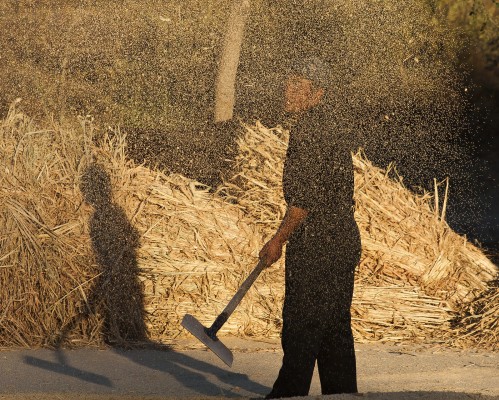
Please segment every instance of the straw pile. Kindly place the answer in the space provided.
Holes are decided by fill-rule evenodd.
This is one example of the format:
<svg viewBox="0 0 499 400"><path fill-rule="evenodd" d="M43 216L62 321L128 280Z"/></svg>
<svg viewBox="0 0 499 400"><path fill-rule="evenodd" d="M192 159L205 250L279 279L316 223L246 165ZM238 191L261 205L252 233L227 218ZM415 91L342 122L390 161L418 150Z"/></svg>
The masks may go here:
<svg viewBox="0 0 499 400"><path fill-rule="evenodd" d="M125 155L125 137L118 132L113 138L106 136L95 146L93 126L88 120L81 119L82 130L54 125L47 129L38 129L29 118L12 108L1 126L0 146L3 167L0 171L0 218L2 225L0 256L0 277L4 289L0 293L0 346L35 346L55 343L66 328L71 327L66 338L73 344L101 343L105 339L102 335L104 313L92 312L85 318L80 318L91 306L89 298L94 297L95 283L104 272L98 264L93 250L89 222L96 211L84 202L80 187L80 180L89 164L98 163L109 174L115 205L123 210L139 233L141 246L136 255L140 271L140 278L145 295L146 322L152 339L170 340L180 333L180 320L186 312L206 312L203 319L208 322L225 304L254 264L261 244L259 232L239 207L210 194L206 188L180 175L165 175L129 161ZM226 331L249 331L238 322L246 317L247 307L240 309L226 327ZM109 235L118 235L115 228L109 226Z"/></svg>
<svg viewBox="0 0 499 400"><path fill-rule="evenodd" d="M470 343L477 347L488 348L495 351L499 349L499 281L495 281L491 285L490 289L486 291L473 301L468 304L460 314L453 322L453 329L448 333L454 345L461 347L467 347Z"/></svg>
<svg viewBox="0 0 499 400"><path fill-rule="evenodd" d="M85 202L79 187L81 178L89 165L97 162L109 174L115 207L122 209L140 236L140 245L135 254L144 295L147 328L151 339L166 342L188 334L179 327L184 313L191 313L207 324L221 311L256 262L258 251L282 218L284 208L280 178L287 137L286 131L246 127L240 141L239 172L221 191L223 196L210 193L203 185L179 175L168 175L133 163L125 156L126 138L119 132L97 139L91 122L83 118L79 129L52 124L49 129L41 130L28 118L12 109L1 124L0 217L3 229L0 235L0 276L3 289L0 293L0 346L35 346L53 344L62 331L69 327L65 341L74 345L103 342L104 312L86 313L95 284L104 272L94 252L89 222L97 211ZM353 309L353 326L357 340L420 341L431 334L441 337L457 307L457 303L483 290L496 270L479 251L452 232L430 207L430 196L415 196L359 155L354 157L356 172L357 216L364 243L364 253L357 277ZM265 270L221 332L257 338L277 338L280 332L284 281L281 259L277 265Z"/></svg>
<svg viewBox="0 0 499 400"><path fill-rule="evenodd" d="M423 337L438 328L437 336L449 328L449 319L477 296L487 289L487 283L496 276L497 269L483 253L449 228L445 221L445 210L448 196L449 182L445 186L443 208L439 210L439 195L441 183L435 182L435 194L416 195L404 187L393 166L384 171L373 166L360 151L353 156L355 171L355 190L356 210L355 217L361 231L363 254L358 271L352 311L357 340L396 340ZM246 126L246 131L239 141L240 154L236 161L238 173L226 187L237 198L239 203L261 228L267 238L275 231L285 212L281 185L283 161L289 133L281 129L268 129L258 124L254 127Z"/></svg>
<svg viewBox="0 0 499 400"><path fill-rule="evenodd" d="M26 116L11 109L6 119L1 122L0 147L0 256L0 280L2 289L0 293L0 345L5 346L13 345L28 346L43 344L65 323L74 315L78 313L85 295L85 290L96 274L86 226L86 217L83 212L81 197L77 189L77 180L84 149L83 135L71 130L63 130L54 125L46 129L39 129ZM80 324L78 328L86 342L99 338L100 320L93 315Z"/></svg>
<svg viewBox="0 0 499 400"><path fill-rule="evenodd" d="M455 307L464 302L472 300L477 294L486 289L486 283L495 277L496 268L479 250L449 228L445 221L447 190L442 211L438 209L439 183L434 196L428 193L421 196L415 195L404 187L401 178L391 179L390 174L397 174L392 165L385 171L374 167L360 151L353 157L355 172L355 190L356 212L355 217L361 231L364 255L361 264L361 281L375 285L403 283L420 286L428 295L437 296ZM288 139L287 132L280 129L269 129L257 124L256 128L246 127L246 133L239 142L241 153L237 160L240 172L234 177L235 185L229 186L246 210L268 232L274 231L285 210L280 183L282 178L282 167Z"/></svg>

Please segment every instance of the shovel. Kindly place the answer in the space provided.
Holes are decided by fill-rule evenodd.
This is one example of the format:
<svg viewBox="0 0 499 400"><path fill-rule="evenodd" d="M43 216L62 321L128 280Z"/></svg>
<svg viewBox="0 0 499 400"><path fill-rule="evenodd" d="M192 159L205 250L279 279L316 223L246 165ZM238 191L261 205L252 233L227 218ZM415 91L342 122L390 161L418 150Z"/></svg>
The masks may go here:
<svg viewBox="0 0 499 400"><path fill-rule="evenodd" d="M181 325L186 329L218 356L225 364L231 367L233 362L233 353L218 339L216 335L219 330L225 323L264 268L265 264L260 260L257 265L246 279L225 308L218 316L209 329L205 327L192 315L186 314L183 319Z"/></svg>

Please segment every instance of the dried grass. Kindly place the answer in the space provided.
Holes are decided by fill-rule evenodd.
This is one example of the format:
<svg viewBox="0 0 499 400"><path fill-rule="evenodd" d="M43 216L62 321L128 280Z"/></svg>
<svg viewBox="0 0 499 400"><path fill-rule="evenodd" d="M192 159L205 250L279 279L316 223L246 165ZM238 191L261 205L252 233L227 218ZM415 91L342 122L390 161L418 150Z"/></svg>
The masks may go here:
<svg viewBox="0 0 499 400"><path fill-rule="evenodd" d="M370 285L397 284L419 285L429 295L445 300L454 308L458 308L464 302L472 300L477 294L486 289L486 283L495 277L496 268L480 250L467 242L465 238L452 231L444 220L445 205L441 212L433 206L435 199L432 194L416 195L404 187L392 164L386 171L373 166L360 150L353 158L355 173L355 192L356 210L355 217L361 231L363 250L359 281ZM282 167L288 139L287 132L280 129L269 129L257 124L257 127L246 127L246 132L239 142L241 153L237 160L240 172L234 179L236 185L229 187L249 214L269 233L275 230L285 210L280 183L282 179ZM437 196L440 189L437 184L435 192Z"/></svg>
<svg viewBox="0 0 499 400"><path fill-rule="evenodd" d="M448 335L453 344L460 347L467 347L471 345L478 347L487 348L496 351L499 349L499 281L491 283L491 287L477 298L468 304L466 307L453 322L453 329L448 332Z"/></svg>
<svg viewBox="0 0 499 400"><path fill-rule="evenodd" d="M356 286L352 308L354 329L357 340L418 340L430 334L441 339L449 333L459 335L460 329L450 330L449 320L489 288L486 284L494 279L498 269L482 252L463 237L452 231L445 221L445 216L449 192L449 181L435 183L435 192L417 195L405 188L393 164L384 170L374 167L360 150L353 158L355 173L356 220L361 232L363 252L356 278ZM285 212L281 186L283 161L287 145L288 133L280 128L268 129L259 124L247 127L239 142L240 154L236 161L239 172L227 186L238 202L260 227L266 237L270 236L276 229ZM476 329L470 334L475 338L461 342L483 345L498 335L497 318L483 321L479 315L480 323L472 324ZM488 334L483 334L477 326L489 323ZM497 312L497 298L493 297L490 309ZM443 196L443 207L439 210L439 195ZM380 301L365 302L364 298L375 298Z"/></svg>
<svg viewBox="0 0 499 400"><path fill-rule="evenodd" d="M82 198L77 189L77 182L84 155L84 145L83 136L73 130L62 129L54 124L47 129L40 130L26 116L11 109L6 119L1 122L0 155L0 224L2 228L0 236L0 273L2 290L0 294L0 301L2 312L0 319L0 346L14 345L27 346L46 343L80 308L89 282L96 271L90 246ZM96 316L90 316L88 320L81 322L76 330L90 342L99 338L100 324Z"/></svg>
<svg viewBox="0 0 499 400"><path fill-rule="evenodd" d="M0 127L0 220L3 228L0 237L0 276L3 289L0 293L0 346L34 346L54 344L61 332L70 327L65 340L75 346L103 342L104 314L97 311L87 312L95 283L103 272L92 250L89 222L94 211L83 199L79 186L83 171L92 163L98 162L109 174L113 191L113 203L122 208L140 236L140 247L136 253L144 296L147 325L151 339L167 342L188 334L179 327L184 313L191 313L207 324L222 310L256 262L259 249L276 228L284 212L280 179L288 133L280 129L269 130L259 125L245 128L240 143L241 154L238 159L238 175L215 195L196 182L179 175L168 175L133 163L125 156L126 138L120 132L104 137L96 147L92 124L83 118L80 130L53 124L49 129L41 130L13 107ZM479 250L451 231L431 207L431 195L416 196L388 177L389 173L375 168L360 153L355 156L357 217L362 234L364 253L358 272L353 307L353 328L358 341L422 341L430 335L442 337L461 302L470 300L484 288L495 272L494 267ZM284 281L281 259L277 265L264 271L221 332L262 339L279 337Z"/></svg>

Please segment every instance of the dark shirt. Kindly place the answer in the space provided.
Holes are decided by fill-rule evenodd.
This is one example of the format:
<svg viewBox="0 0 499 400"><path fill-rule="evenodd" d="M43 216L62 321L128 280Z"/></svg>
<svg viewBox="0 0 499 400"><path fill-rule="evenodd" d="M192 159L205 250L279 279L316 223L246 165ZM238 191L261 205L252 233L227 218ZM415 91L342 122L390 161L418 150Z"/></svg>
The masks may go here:
<svg viewBox="0 0 499 400"><path fill-rule="evenodd" d="M353 200L354 184L353 163L351 153L353 149L351 136L347 130L338 126L331 110L323 106L318 106L304 113L290 132L290 137L284 166L283 181L284 196L288 206L295 206L310 211L303 225L316 228L320 231L333 229L335 227L345 226L345 222L351 224L353 220Z"/></svg>

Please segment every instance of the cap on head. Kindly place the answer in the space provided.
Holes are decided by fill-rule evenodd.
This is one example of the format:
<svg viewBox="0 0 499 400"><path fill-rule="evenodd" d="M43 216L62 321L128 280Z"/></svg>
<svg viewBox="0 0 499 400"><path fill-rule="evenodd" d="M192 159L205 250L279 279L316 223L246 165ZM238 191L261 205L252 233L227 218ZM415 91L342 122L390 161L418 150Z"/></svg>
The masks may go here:
<svg viewBox="0 0 499 400"><path fill-rule="evenodd" d="M292 63L291 66L291 72L313 81L316 85L323 88L327 88L330 83L330 74L331 68L329 64L317 56L311 56L307 57L296 58Z"/></svg>

